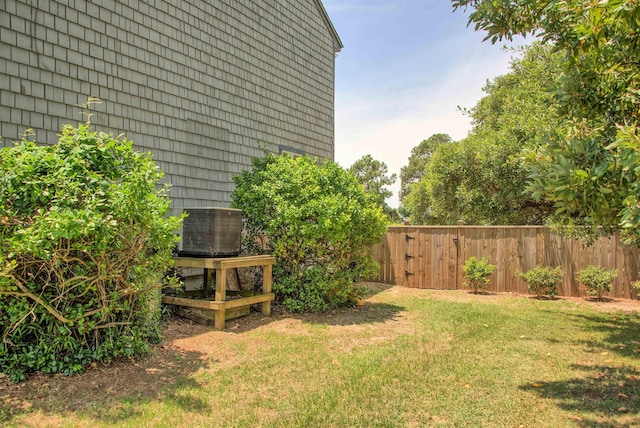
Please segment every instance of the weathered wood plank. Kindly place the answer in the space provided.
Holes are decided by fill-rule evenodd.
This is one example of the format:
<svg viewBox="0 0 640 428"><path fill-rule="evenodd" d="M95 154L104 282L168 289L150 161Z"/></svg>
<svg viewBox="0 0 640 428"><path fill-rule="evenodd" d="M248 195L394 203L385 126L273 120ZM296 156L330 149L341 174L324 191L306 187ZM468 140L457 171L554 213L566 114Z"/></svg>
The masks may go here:
<svg viewBox="0 0 640 428"><path fill-rule="evenodd" d="M419 251L420 240L423 238L420 230L408 231L408 234L414 238L412 239L406 240L406 249L404 257L405 256L408 275L407 276L408 286L414 288L420 288L420 271L416 258Z"/></svg>
<svg viewBox="0 0 640 428"><path fill-rule="evenodd" d="M224 308L229 309L239 307L246 306L259 303L269 303L275 299L275 293L265 293L267 294L262 294L244 298L231 300L224 302Z"/></svg>
<svg viewBox="0 0 640 428"><path fill-rule="evenodd" d="M206 300L202 300L186 298L181 298L170 296L162 296L162 303L175 305L193 308L199 309L216 310L220 310L223 302L219 302Z"/></svg>
<svg viewBox="0 0 640 428"><path fill-rule="evenodd" d="M263 269L263 278L262 291L263 295L273 295L273 298L264 301L261 306L261 311L263 315L267 316L271 316L271 300L276 297L272 292L272 265L266 265Z"/></svg>
<svg viewBox="0 0 640 428"><path fill-rule="evenodd" d="M241 257L224 259L220 260L219 264L220 268L224 268L228 269L237 268L258 266L273 265L275 262L275 257L271 256L250 256L246 257Z"/></svg>
<svg viewBox="0 0 640 428"><path fill-rule="evenodd" d="M233 268L256 266L271 264L275 263L275 257L267 255L257 255L253 256L246 256L226 258L209 258L187 257L176 257L173 259L175 267L187 267L196 268L217 269L221 269L223 265L226 269Z"/></svg>

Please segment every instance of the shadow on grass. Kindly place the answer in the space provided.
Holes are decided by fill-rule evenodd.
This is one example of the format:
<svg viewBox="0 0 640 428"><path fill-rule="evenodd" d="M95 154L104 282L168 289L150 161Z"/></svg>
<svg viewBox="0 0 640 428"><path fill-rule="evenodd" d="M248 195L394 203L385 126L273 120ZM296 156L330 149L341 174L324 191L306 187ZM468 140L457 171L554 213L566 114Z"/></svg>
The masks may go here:
<svg viewBox="0 0 640 428"><path fill-rule="evenodd" d="M388 284L376 282L366 282L362 283L366 288L366 293L365 298L367 298L375 295L385 291L391 288L395 287L395 285Z"/></svg>
<svg viewBox="0 0 640 428"><path fill-rule="evenodd" d="M264 326L281 319L290 318L313 324L322 324L338 326L379 323L395 319L398 313L407 308L384 303L373 303L363 299L357 306L349 308L339 308L317 313L298 313L289 311L282 305L276 302L272 303L272 315L268 317L260 314L260 305L253 305L250 317L243 317L227 321L225 330L235 333L243 333ZM369 298L396 286L377 282L365 282L366 291L364 299Z"/></svg>
<svg viewBox="0 0 640 428"><path fill-rule="evenodd" d="M493 292L485 290L480 290L476 291L472 290L470 290L466 293L468 294L475 295L490 296L494 296L499 295L495 292Z"/></svg>
<svg viewBox="0 0 640 428"><path fill-rule="evenodd" d="M293 317L312 324L324 324L334 326L340 326L379 323L394 320L401 311L405 310L405 308L393 304L364 302L364 303L353 308L339 309L329 311L321 313L300 315Z"/></svg>
<svg viewBox="0 0 640 428"><path fill-rule="evenodd" d="M566 313L567 318L575 320L575 324L586 331L592 331L597 333L598 339L577 340L575 343L598 352L606 351L620 355L629 358L636 359L640 359L640 315L636 313L631 314L619 313L608 313L586 314Z"/></svg>
<svg viewBox="0 0 640 428"><path fill-rule="evenodd" d="M558 296L536 295L532 295L534 296L528 296L528 298L532 300L548 301L552 301L565 300Z"/></svg>
<svg viewBox="0 0 640 428"><path fill-rule="evenodd" d="M609 303L616 302L616 299L603 296L599 297L594 297L596 296L592 297L586 297L585 300L587 301L601 303Z"/></svg>
<svg viewBox="0 0 640 428"><path fill-rule="evenodd" d="M577 425L584 427L622 427L637 423L640 412L640 373L637 368L625 367L574 365L573 369L585 372L585 376L564 380L549 382L541 381L523 385L519 389L536 394L542 398L555 400L560 408L573 413Z"/></svg>
<svg viewBox="0 0 640 428"><path fill-rule="evenodd" d="M22 416L26 416L30 424L36 426L49 426L60 425L61 421L69 417L86 418L117 425L139 415L142 404L158 400L168 401L185 410L203 413L210 411L210 405L195 397L181 392L199 386L190 376L207 364L200 353L181 350L170 346L159 345L155 347L149 357L130 362L129 361L91 368L83 373L72 376L35 374L25 381L14 385L5 378L0 379L0 425L14 423Z"/></svg>
<svg viewBox="0 0 640 428"><path fill-rule="evenodd" d="M364 301L357 306L350 308L346 308L334 309L322 312L314 313L297 313L288 311L282 306L278 304L273 304L272 316L268 317L255 312L259 312L259 308L254 308L254 312L249 316L227 321L225 331L236 333L244 333L277 321L283 319L292 319L299 320L305 323L335 326L343 326L380 323L396 319L398 314L406 309L400 306L383 303L373 303Z"/></svg>
<svg viewBox="0 0 640 428"><path fill-rule="evenodd" d="M593 313L576 313L567 311L561 314L573 328L589 333L586 339L576 339L573 343L584 348L585 352L601 355L617 355L626 359L625 365L617 366L604 364L588 365L572 365L573 370L584 372L584 376L550 382L541 381L521 386L521 389L529 391L545 398L555 400L560 408L574 413L576 425L583 427L624 427L637 426L640 421L640 368L636 362L640 359L640 315L636 313L611 312ZM550 316L559 314L555 311L549 311Z"/></svg>

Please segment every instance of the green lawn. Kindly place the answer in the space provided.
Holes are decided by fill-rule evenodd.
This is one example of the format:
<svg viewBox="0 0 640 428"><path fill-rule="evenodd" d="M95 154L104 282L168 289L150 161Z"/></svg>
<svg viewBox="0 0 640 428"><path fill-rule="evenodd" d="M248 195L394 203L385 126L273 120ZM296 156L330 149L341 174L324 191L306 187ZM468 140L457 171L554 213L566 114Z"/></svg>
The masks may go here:
<svg viewBox="0 0 640 428"><path fill-rule="evenodd" d="M10 426L39 426L294 427L571 427L640 427L640 315L620 312L600 312L584 304L560 300L546 301L508 295L473 295L468 293L403 289L395 286L372 294L360 308L306 316L279 314L267 319L258 314L229 323L226 332L185 324L173 327L172 339L157 349L157 355L133 364L95 368L76 378L38 376L22 386L0 384L0 421Z"/></svg>

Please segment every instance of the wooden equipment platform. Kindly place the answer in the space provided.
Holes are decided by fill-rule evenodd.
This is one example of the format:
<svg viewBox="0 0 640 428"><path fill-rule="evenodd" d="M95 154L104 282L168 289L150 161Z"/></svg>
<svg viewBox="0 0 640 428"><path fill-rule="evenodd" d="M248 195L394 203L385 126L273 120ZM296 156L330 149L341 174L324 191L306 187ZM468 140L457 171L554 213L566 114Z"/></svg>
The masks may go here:
<svg viewBox="0 0 640 428"><path fill-rule="evenodd" d="M271 292L272 282L272 268L276 258L268 255L259 255L257 256L245 256L225 258L174 257L175 267L181 267L200 268L204 269L204 280L203 293L210 289L212 280L212 274L215 269L216 275L215 301L163 296L162 303L204 310L214 310L214 327L219 330L224 329L227 310L237 308L248 307L253 304L260 303L262 314L271 316L271 302L276 296ZM227 270L254 266L263 266L263 272L262 293L246 297L242 297L232 300L226 300L227 278Z"/></svg>

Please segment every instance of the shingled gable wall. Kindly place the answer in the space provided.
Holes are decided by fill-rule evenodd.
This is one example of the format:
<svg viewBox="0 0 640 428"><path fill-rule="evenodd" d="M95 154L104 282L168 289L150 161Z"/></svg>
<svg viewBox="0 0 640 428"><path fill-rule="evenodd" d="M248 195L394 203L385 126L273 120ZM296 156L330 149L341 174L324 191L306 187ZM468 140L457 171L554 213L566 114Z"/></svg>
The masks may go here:
<svg viewBox="0 0 640 428"><path fill-rule="evenodd" d="M0 132L5 146L20 138L26 129L33 128L37 142L55 143L62 124L82 121L78 105L91 96L101 98L102 104L94 106L92 121L98 129L125 135L141 150L150 151L172 185L173 212L179 212L186 206L227 206L230 202L233 175L250 166L250 158L261 155L263 150L302 152L324 159L334 159L334 54L341 46L318 0L183 0L177 1L103 0L99 1L73 0L0 0Z"/></svg>

